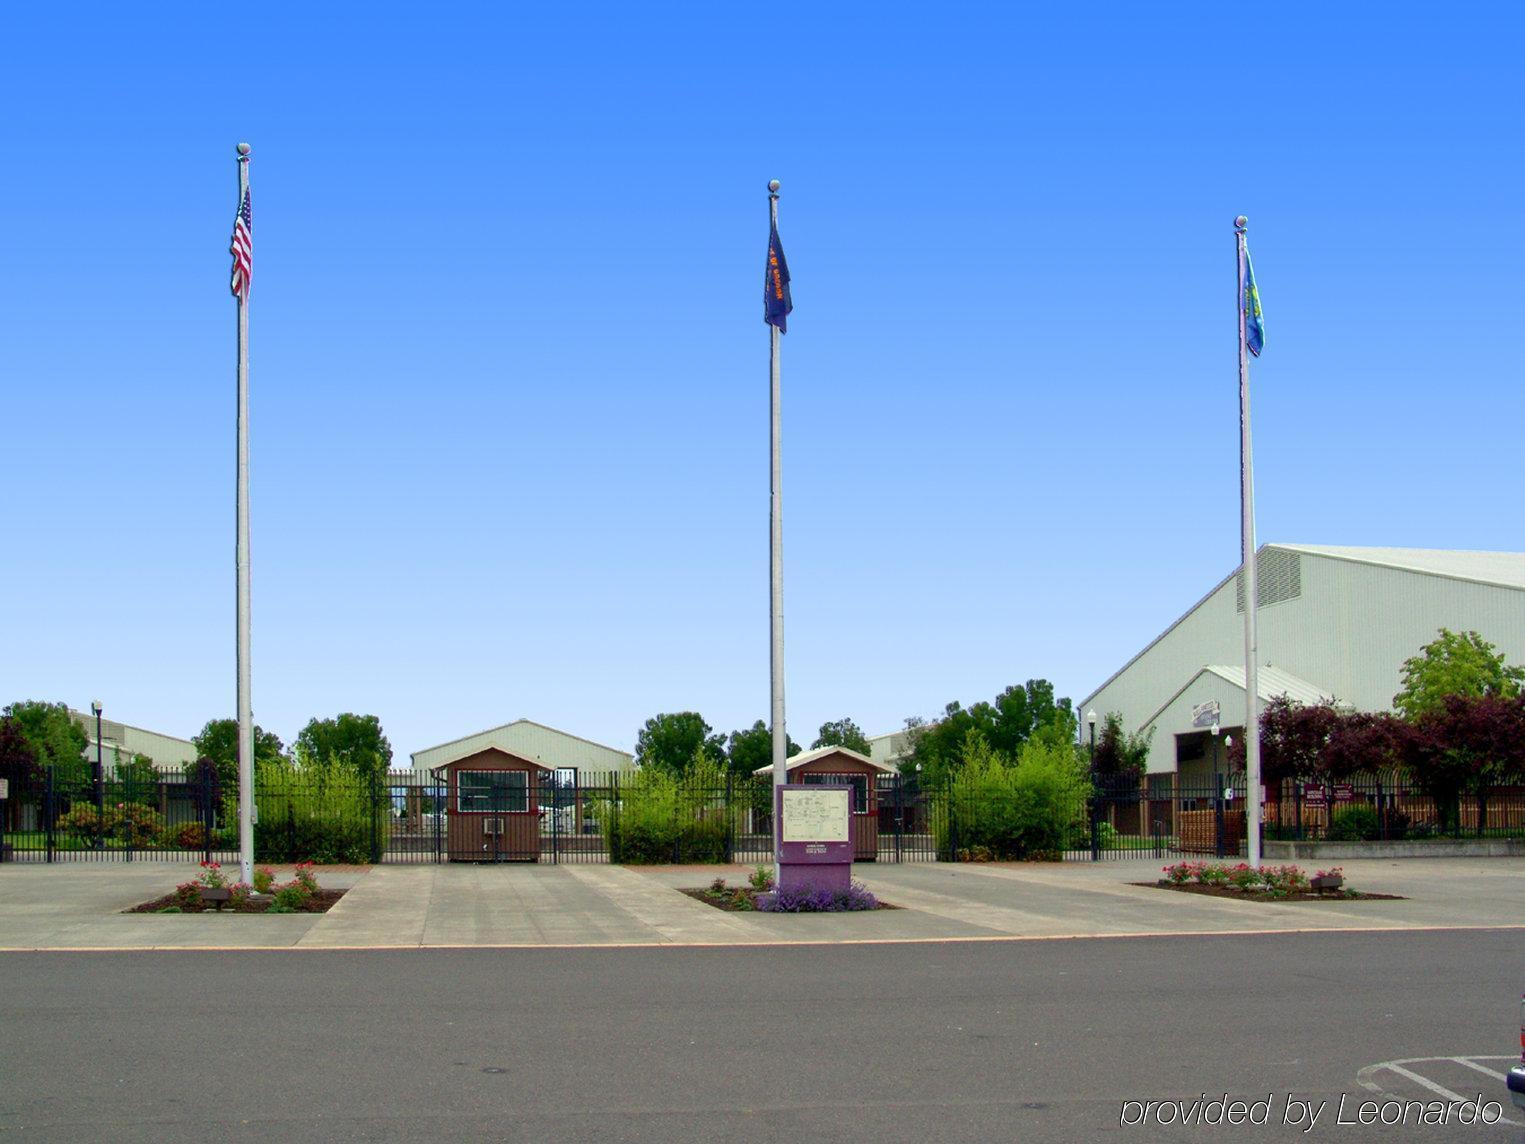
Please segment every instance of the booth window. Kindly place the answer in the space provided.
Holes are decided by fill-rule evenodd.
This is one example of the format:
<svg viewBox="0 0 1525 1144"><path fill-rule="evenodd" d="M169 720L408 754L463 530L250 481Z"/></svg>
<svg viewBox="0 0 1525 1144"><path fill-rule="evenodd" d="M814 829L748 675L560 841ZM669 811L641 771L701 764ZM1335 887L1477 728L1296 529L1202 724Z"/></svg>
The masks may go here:
<svg viewBox="0 0 1525 1144"><path fill-rule="evenodd" d="M868 776L859 774L833 774L808 772L802 776L806 785L843 785L852 787L853 810L857 813L866 813L868 809Z"/></svg>
<svg viewBox="0 0 1525 1144"><path fill-rule="evenodd" d="M457 773L457 810L464 812L524 812L528 810L528 773L524 771L498 770L463 771Z"/></svg>

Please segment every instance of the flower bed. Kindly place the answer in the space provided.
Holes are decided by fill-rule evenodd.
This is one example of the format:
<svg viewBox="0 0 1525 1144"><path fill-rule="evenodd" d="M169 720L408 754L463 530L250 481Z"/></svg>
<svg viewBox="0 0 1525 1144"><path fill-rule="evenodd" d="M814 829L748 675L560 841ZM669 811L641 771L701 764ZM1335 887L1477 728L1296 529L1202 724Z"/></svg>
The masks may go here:
<svg viewBox="0 0 1525 1144"><path fill-rule="evenodd" d="M1153 883L1140 884L1179 891L1256 901L1374 900L1398 900L1399 896L1355 891L1345 887L1340 867L1317 871L1311 879L1300 867L1289 865L1252 867L1247 862L1233 865L1200 861L1183 861L1163 868L1164 877Z"/></svg>
<svg viewBox="0 0 1525 1144"><path fill-rule="evenodd" d="M273 871L267 868L255 870L253 886L240 882L230 883L217 862L202 862L199 875L164 896L131 907L126 913L194 913L217 912L253 913L324 913L344 895L345 890L323 889L319 885L310 862L297 864L291 881L276 885Z"/></svg>
<svg viewBox="0 0 1525 1144"><path fill-rule="evenodd" d="M759 866L749 878L749 886L728 886L723 877L718 877L706 888L682 889L682 893L720 909L735 912L848 912L900 908L880 901L859 882L853 881L847 890L804 889L773 892L773 874L767 867Z"/></svg>

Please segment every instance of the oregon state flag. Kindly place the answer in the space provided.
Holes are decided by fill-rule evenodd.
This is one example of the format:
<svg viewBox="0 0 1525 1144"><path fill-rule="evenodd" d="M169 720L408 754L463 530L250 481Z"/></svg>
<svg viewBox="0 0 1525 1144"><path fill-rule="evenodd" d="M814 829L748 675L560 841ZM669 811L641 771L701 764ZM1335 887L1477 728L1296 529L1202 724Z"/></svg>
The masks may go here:
<svg viewBox="0 0 1525 1144"><path fill-rule="evenodd" d="M1241 302L1244 314L1246 343L1250 353L1256 357L1260 356L1264 340L1264 327L1260 299L1248 250L1246 246L1245 255L1245 269L1244 294Z"/></svg>
<svg viewBox="0 0 1525 1144"><path fill-rule="evenodd" d="M786 332L788 315L792 310L792 301L790 289L790 277L787 264L775 224L770 226L770 235L765 277L765 322L777 327L781 333Z"/></svg>

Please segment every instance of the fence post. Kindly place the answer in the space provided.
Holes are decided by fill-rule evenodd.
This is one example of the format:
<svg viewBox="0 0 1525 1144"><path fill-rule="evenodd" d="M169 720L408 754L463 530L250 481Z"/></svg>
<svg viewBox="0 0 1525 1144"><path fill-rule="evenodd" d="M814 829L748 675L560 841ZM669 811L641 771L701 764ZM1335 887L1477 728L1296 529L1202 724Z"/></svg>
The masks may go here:
<svg viewBox="0 0 1525 1144"><path fill-rule="evenodd" d="M954 786L950 775L945 780L946 801L948 818L949 861L957 861L958 851L957 822L957 816L954 798Z"/></svg>
<svg viewBox="0 0 1525 1144"><path fill-rule="evenodd" d="M123 796L124 824L126 835L126 862L132 862L135 839L135 824L132 817L136 791L134 781L136 766L129 766L126 782L122 782L120 778L121 772L119 762L117 772L120 792Z"/></svg>
<svg viewBox="0 0 1525 1144"><path fill-rule="evenodd" d="M895 858L897 865L903 861L902 840L904 829L904 796L903 792L904 782L903 776L897 773L892 777L895 803L894 827L895 849Z"/></svg>
<svg viewBox="0 0 1525 1144"><path fill-rule="evenodd" d="M43 810L46 862L50 863L54 862L54 826L55 810L54 767L50 764L46 771Z"/></svg>
<svg viewBox="0 0 1525 1144"><path fill-rule="evenodd" d="M1215 834L1215 843L1216 857L1222 859L1225 855L1225 838L1224 803L1221 789L1216 786L1218 780L1215 775L1214 806Z"/></svg>
<svg viewBox="0 0 1525 1144"><path fill-rule="evenodd" d="M381 861L379 816L381 812L381 775L374 765L369 772L371 802L370 827L370 860L372 864L377 864Z"/></svg>
<svg viewBox="0 0 1525 1144"><path fill-rule="evenodd" d="M733 861L734 843L734 774L728 767L725 778L725 813L726 829L724 849L724 859L727 865Z"/></svg>
<svg viewBox="0 0 1525 1144"><path fill-rule="evenodd" d="M616 770L611 773L611 796L608 802L607 820L603 824L604 845L608 861L612 863L617 861L617 853L620 849L619 819L620 813L619 779L620 773Z"/></svg>
<svg viewBox="0 0 1525 1144"><path fill-rule="evenodd" d="M1098 861L1100 856L1100 792L1093 775L1091 793L1088 802L1090 837L1090 852L1092 861Z"/></svg>

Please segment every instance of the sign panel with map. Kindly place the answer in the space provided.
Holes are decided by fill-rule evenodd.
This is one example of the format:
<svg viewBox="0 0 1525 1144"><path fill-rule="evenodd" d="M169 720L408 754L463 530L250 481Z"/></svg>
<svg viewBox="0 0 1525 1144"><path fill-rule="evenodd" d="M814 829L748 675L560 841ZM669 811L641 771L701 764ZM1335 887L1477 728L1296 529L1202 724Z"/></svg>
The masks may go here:
<svg viewBox="0 0 1525 1144"><path fill-rule="evenodd" d="M780 826L780 862L784 865L841 865L845 868L851 865L853 849L850 830L852 789L848 786L816 785L786 785L775 788Z"/></svg>

